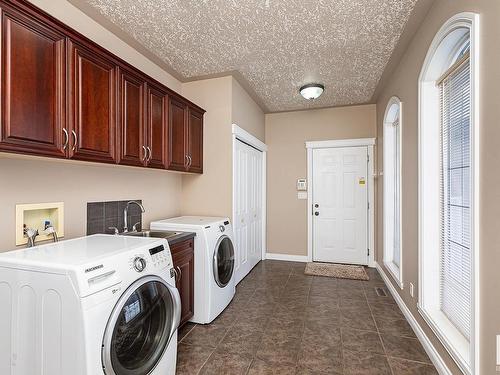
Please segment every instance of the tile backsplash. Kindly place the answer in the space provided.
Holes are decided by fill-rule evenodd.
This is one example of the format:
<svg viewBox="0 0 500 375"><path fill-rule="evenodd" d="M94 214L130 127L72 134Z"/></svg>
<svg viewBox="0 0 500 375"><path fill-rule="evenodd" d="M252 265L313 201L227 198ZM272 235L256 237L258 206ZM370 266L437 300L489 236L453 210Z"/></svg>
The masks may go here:
<svg viewBox="0 0 500 375"><path fill-rule="evenodd" d="M103 233L113 234L113 230L110 230L109 227L116 227L121 232L123 232L124 210L129 200L124 201L89 202L87 204L87 235ZM133 204L129 206L128 215L128 230L131 231L134 224L139 223L137 226L138 230L142 227L142 216L140 208L137 205ZM133 200L135 201L142 204L142 200Z"/></svg>

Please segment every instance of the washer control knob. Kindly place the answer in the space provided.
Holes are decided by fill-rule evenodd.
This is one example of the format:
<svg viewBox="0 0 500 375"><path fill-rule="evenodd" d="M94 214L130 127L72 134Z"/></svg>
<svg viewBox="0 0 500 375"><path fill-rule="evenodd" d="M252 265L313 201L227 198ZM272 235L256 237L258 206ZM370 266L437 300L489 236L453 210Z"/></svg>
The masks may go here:
<svg viewBox="0 0 500 375"><path fill-rule="evenodd" d="M133 266L134 268L137 272L141 272L145 269L146 265L146 261L144 258L140 257L136 257L133 262Z"/></svg>
<svg viewBox="0 0 500 375"><path fill-rule="evenodd" d="M222 225L220 225L219 228L221 232L224 232L225 231L225 227Z"/></svg>

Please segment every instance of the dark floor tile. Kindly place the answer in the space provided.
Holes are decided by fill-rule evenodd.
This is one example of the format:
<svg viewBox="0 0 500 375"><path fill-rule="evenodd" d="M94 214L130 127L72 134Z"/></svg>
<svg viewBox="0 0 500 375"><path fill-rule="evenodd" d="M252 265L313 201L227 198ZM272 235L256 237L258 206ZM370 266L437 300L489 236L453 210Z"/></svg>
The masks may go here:
<svg viewBox="0 0 500 375"><path fill-rule="evenodd" d="M333 307L337 307L337 309L340 305L340 300L341 299L336 296L313 295L312 295L310 295L308 299L308 304L312 306L327 305Z"/></svg>
<svg viewBox="0 0 500 375"><path fill-rule="evenodd" d="M215 349L202 346L194 346L178 343L177 358L176 375L188 375L197 374L204 364L208 359L214 350Z"/></svg>
<svg viewBox="0 0 500 375"><path fill-rule="evenodd" d="M256 354L257 358L269 363L279 365L286 365L291 366L296 364L300 347L300 338L295 337L291 337L286 333L270 332L266 331L264 335L260 346Z"/></svg>
<svg viewBox="0 0 500 375"><path fill-rule="evenodd" d="M345 288L339 287L337 293L341 300L342 299L354 299L359 300L366 301L366 296L363 288L358 289L356 288Z"/></svg>
<svg viewBox="0 0 500 375"><path fill-rule="evenodd" d="M294 374L296 370L295 365L281 365L274 363L268 363L259 359L255 358L252 362L247 375L290 375Z"/></svg>
<svg viewBox="0 0 500 375"><path fill-rule="evenodd" d="M385 352L378 332L370 331L366 331L348 328L342 328L341 330L342 344L343 348L350 351L361 352L368 352L385 355Z"/></svg>
<svg viewBox="0 0 500 375"><path fill-rule="evenodd" d="M230 328L228 332L224 337L218 348L219 349L229 353L251 355L253 356L256 352L262 340L264 330L259 327L256 327L252 325L239 324Z"/></svg>
<svg viewBox="0 0 500 375"><path fill-rule="evenodd" d="M338 289L336 285L317 285L313 283L310 288L310 292L309 293L310 295L314 295L328 297L334 297L338 298L339 294Z"/></svg>
<svg viewBox="0 0 500 375"><path fill-rule="evenodd" d="M206 325L196 325L183 339L183 343L191 345L205 346L206 347L216 348L226 333L229 327L222 326Z"/></svg>
<svg viewBox="0 0 500 375"><path fill-rule="evenodd" d="M394 358L388 358L389 363L394 375L439 375L433 365L416 362L402 359Z"/></svg>
<svg viewBox="0 0 500 375"><path fill-rule="evenodd" d="M341 319L340 323L342 327L352 328L357 329L365 330L374 331L376 330L376 326L374 321L370 312L363 311L347 310L341 310Z"/></svg>
<svg viewBox="0 0 500 375"><path fill-rule="evenodd" d="M391 375L391 371L386 356L366 352L364 353L355 352L344 350L343 353L344 375Z"/></svg>
<svg viewBox="0 0 500 375"><path fill-rule="evenodd" d="M188 322L178 329L178 341L181 341L196 325L196 324L189 322Z"/></svg>
<svg viewBox="0 0 500 375"><path fill-rule="evenodd" d="M430 360L418 339L404 337L400 337L392 335L385 334L381 334L382 339L386 352L387 356L417 361L421 362L430 363Z"/></svg>
<svg viewBox="0 0 500 375"><path fill-rule="evenodd" d="M335 348L320 346L311 347L306 345L301 348L298 358L297 364L299 369L309 370L312 373L342 374L343 365L342 356L342 351L340 346Z"/></svg>
<svg viewBox="0 0 500 375"><path fill-rule="evenodd" d="M199 373L199 374L212 375L231 375L246 374L249 367L252 361L252 357L249 355L229 353L219 349L212 353L212 354Z"/></svg>
<svg viewBox="0 0 500 375"><path fill-rule="evenodd" d="M303 335L302 337L301 346L304 349L310 348L311 352L315 348L339 348L342 346L341 337L341 331L338 325L333 324L329 325L313 322L306 322Z"/></svg>
<svg viewBox="0 0 500 375"><path fill-rule="evenodd" d="M370 308L373 315L382 317L386 319L404 319L404 316L401 311L397 305L377 303L370 303Z"/></svg>
<svg viewBox="0 0 500 375"><path fill-rule="evenodd" d="M358 310L363 311L370 312L369 305L368 307L368 302L364 299L356 299L344 298L340 298L340 301L339 306L341 309L352 310Z"/></svg>
<svg viewBox="0 0 500 375"><path fill-rule="evenodd" d="M382 333L389 334L397 336L401 336L417 338L413 330L409 324L405 319L389 319L382 317L376 316L374 317L378 330Z"/></svg>
<svg viewBox="0 0 500 375"><path fill-rule="evenodd" d="M344 279L339 279L338 281L338 285L339 289L355 289L362 290L363 288L363 281L354 280Z"/></svg>

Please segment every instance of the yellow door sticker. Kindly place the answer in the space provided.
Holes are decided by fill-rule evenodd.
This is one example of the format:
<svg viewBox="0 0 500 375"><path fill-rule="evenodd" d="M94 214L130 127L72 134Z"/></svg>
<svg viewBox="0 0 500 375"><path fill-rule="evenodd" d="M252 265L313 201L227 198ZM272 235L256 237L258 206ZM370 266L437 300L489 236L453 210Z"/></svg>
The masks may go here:
<svg viewBox="0 0 500 375"><path fill-rule="evenodd" d="M360 178L359 181L359 185L365 185L365 183L366 183L364 178Z"/></svg>

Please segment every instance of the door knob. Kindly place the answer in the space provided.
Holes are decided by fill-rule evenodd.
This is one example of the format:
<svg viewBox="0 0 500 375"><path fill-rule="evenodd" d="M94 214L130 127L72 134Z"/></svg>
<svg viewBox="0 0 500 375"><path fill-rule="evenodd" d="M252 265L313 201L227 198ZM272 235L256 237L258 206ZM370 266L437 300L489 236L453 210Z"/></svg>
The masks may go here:
<svg viewBox="0 0 500 375"><path fill-rule="evenodd" d="M319 212L317 211L315 212L314 213L315 216L319 216Z"/></svg>

